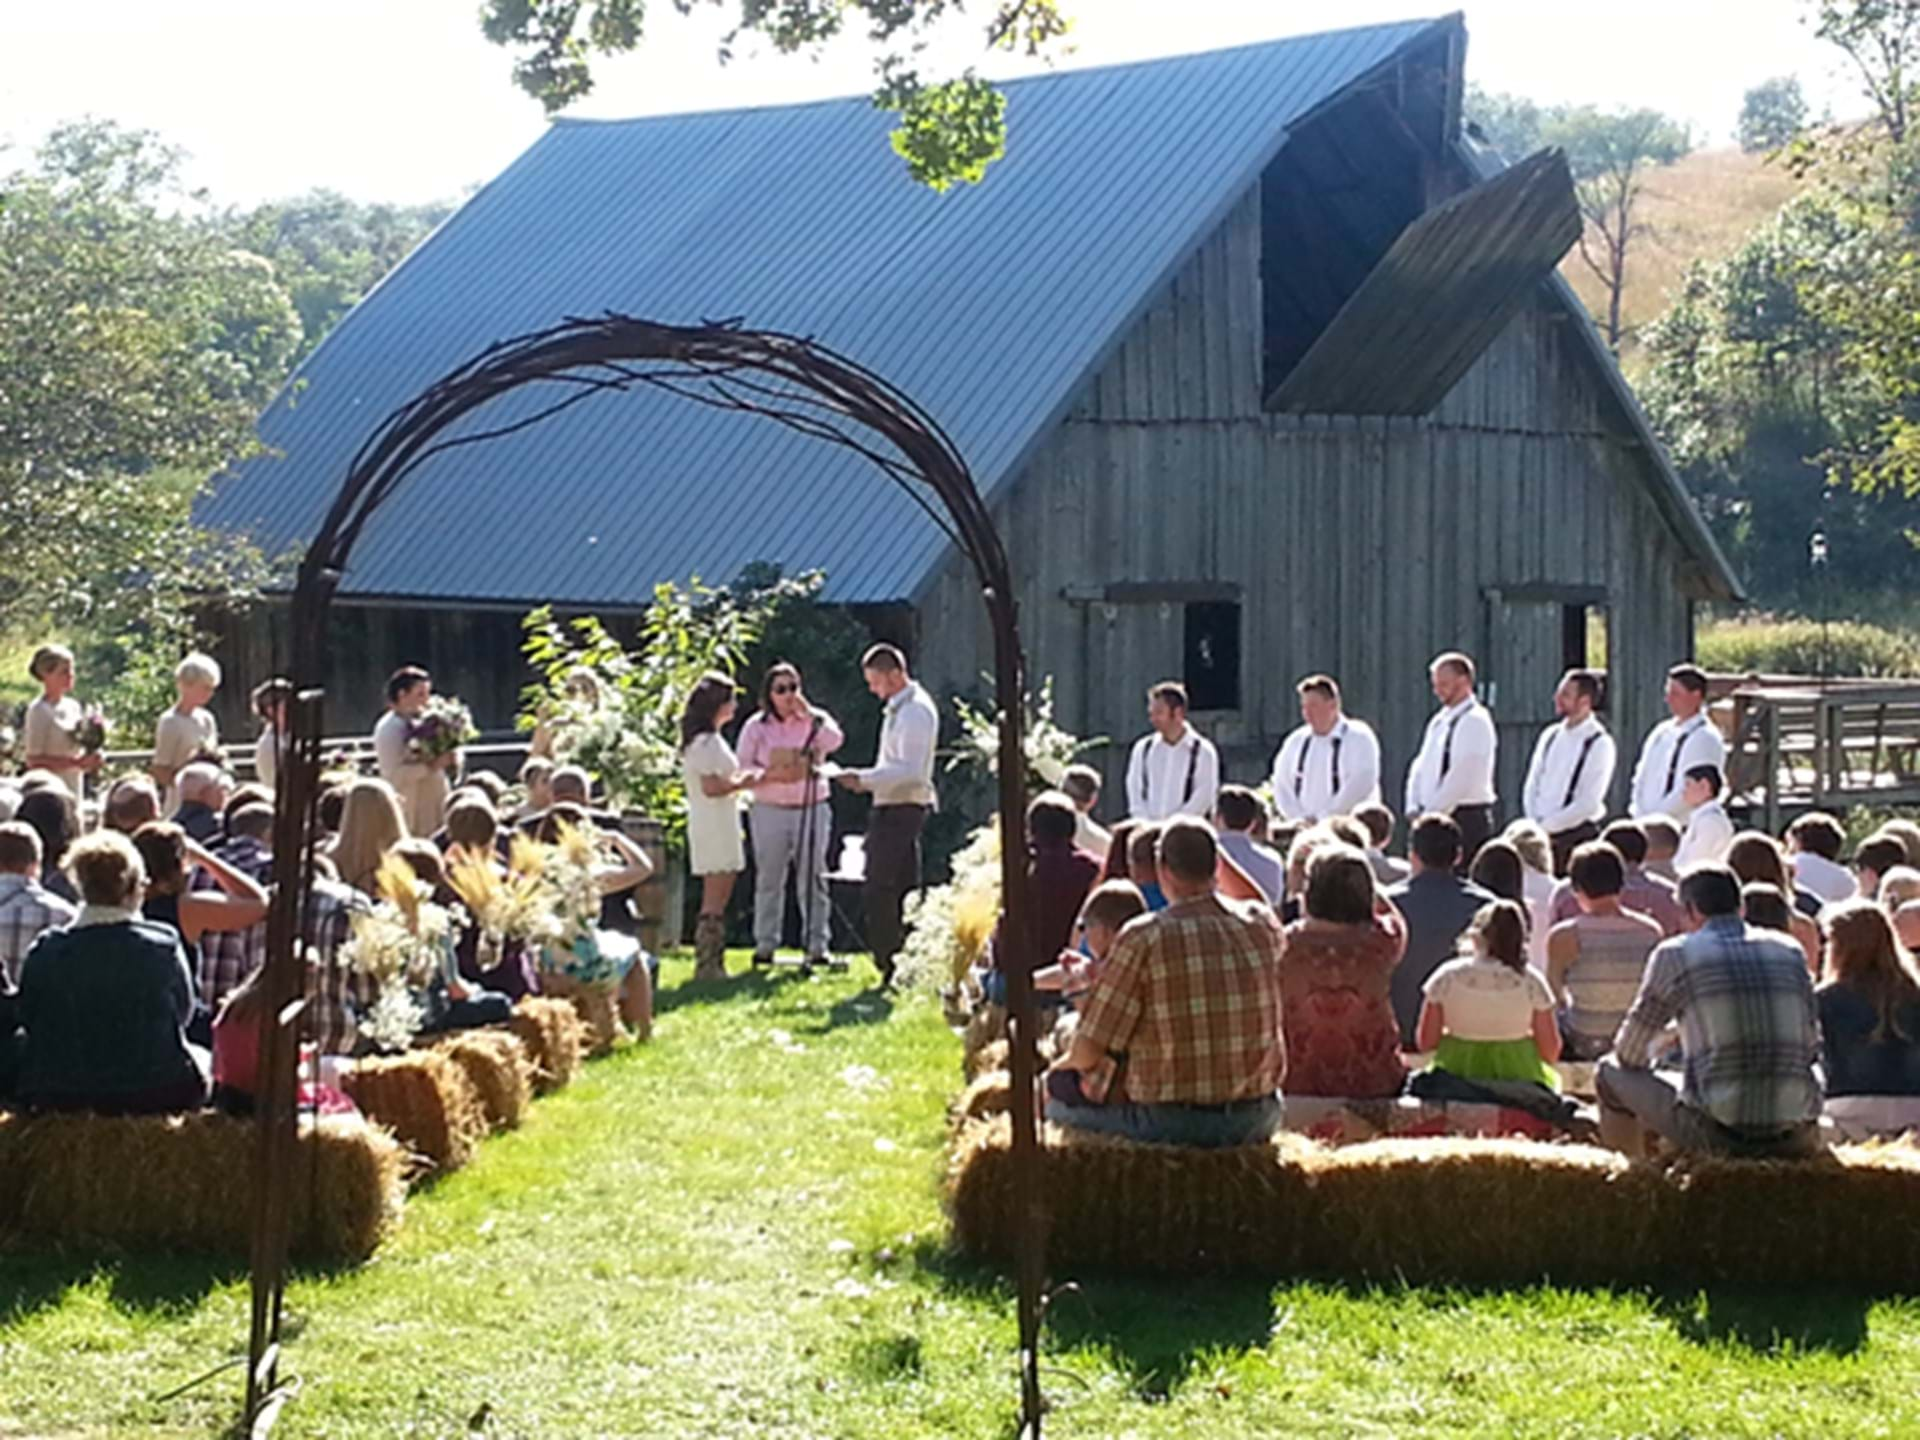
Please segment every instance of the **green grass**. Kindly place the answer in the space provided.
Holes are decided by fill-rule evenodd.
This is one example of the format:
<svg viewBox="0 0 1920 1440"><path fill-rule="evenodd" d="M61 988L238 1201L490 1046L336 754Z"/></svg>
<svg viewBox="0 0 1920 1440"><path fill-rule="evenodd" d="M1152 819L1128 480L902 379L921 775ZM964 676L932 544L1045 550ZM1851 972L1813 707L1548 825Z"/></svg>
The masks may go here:
<svg viewBox="0 0 1920 1440"><path fill-rule="evenodd" d="M301 1276L291 1287L287 1368L304 1382L278 1433L294 1436L659 1436L1010 1437L1015 1383L1008 1283L946 1254L938 1200L946 1101L958 1082L958 1050L931 1001L862 996L856 981L737 978L723 987L691 987L684 963L670 965L656 1042L590 1066L580 1083L537 1105L525 1129L489 1142L469 1169L410 1199L403 1232L359 1273ZM1920 1305L1824 1296L1743 1296L1543 1291L1485 1294L1289 1285L1225 1276L1149 1286L1114 1276L1083 1275L1055 1302L1046 1358L1055 1436L1855 1436L1920 1434ZM171 1399L157 1398L234 1356L245 1342L246 1292L237 1272L188 1261L0 1257L0 1435L215 1434L236 1408L237 1370Z"/></svg>

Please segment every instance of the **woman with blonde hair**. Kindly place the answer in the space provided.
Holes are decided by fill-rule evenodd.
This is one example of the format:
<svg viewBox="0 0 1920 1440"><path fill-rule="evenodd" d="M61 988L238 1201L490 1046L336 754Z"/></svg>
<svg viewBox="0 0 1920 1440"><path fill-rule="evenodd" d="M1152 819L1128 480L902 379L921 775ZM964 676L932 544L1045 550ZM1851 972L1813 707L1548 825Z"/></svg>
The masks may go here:
<svg viewBox="0 0 1920 1440"><path fill-rule="evenodd" d="M383 859L408 833L397 792L386 781L361 777L347 789L337 833L328 852L341 882L371 897L377 894L377 872Z"/></svg>
<svg viewBox="0 0 1920 1440"><path fill-rule="evenodd" d="M1737 835L1729 846L1725 860L1743 887L1757 884L1775 887L1790 903L1795 891L1784 852L1777 841L1762 831L1746 831ZM1786 931L1805 951L1810 971L1818 975L1820 966L1820 930L1812 919L1797 910L1791 910Z"/></svg>
<svg viewBox="0 0 1920 1440"><path fill-rule="evenodd" d="M1556 886L1551 842L1544 828L1531 819L1519 819L1508 825L1501 837L1512 846L1522 861L1522 902L1528 910L1530 928L1529 963L1544 971L1547 967L1547 943L1552 924L1552 907Z"/></svg>
<svg viewBox="0 0 1920 1440"><path fill-rule="evenodd" d="M1920 1096L1920 975L1911 956L1899 943L1888 915L1872 901L1857 900L1836 906L1825 914L1827 937L1824 979L1817 992L1827 1096L1891 1095Z"/></svg>

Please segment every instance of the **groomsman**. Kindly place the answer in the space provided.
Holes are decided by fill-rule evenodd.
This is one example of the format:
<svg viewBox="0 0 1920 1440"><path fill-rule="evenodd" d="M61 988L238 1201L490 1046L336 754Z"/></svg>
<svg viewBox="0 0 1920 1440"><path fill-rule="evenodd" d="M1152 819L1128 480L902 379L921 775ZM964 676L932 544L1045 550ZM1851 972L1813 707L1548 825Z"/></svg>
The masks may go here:
<svg viewBox="0 0 1920 1440"><path fill-rule="evenodd" d="M1148 717L1152 730L1133 745L1126 774L1126 791L1131 819L1157 822L1180 814L1210 819L1219 791L1219 759L1214 746L1187 723L1188 695L1182 683L1165 680L1148 691Z"/></svg>
<svg viewBox="0 0 1920 1440"><path fill-rule="evenodd" d="M1333 816L1350 815L1363 806L1380 803L1380 750L1374 731L1366 723L1344 715L1339 687L1332 677L1316 674L1301 680L1296 687L1304 723L1285 738L1275 755L1270 785L1277 810L1284 820L1314 822Z"/></svg>
<svg viewBox="0 0 1920 1440"><path fill-rule="evenodd" d="M1431 719L1406 777L1405 810L1410 822L1425 813L1449 814L1462 834L1461 867L1468 865L1478 849L1493 834L1497 733L1491 713L1477 700L1475 663L1463 653L1448 651L1430 663L1430 681L1440 707Z"/></svg>
<svg viewBox="0 0 1920 1440"><path fill-rule="evenodd" d="M1555 708L1560 720L1544 729L1534 749L1523 787L1522 812L1545 829L1551 843L1555 875L1564 875L1574 848L1599 837L1617 757L1614 741L1594 713L1600 694L1599 678L1590 670L1568 670L1555 691Z"/></svg>
<svg viewBox="0 0 1920 1440"><path fill-rule="evenodd" d="M1706 713L1708 682L1705 672L1693 664L1678 664L1668 671L1665 698L1672 718L1656 725L1646 736L1632 778L1631 815L1665 815L1682 822L1689 813L1683 787L1688 770L1709 764L1725 772L1726 744Z"/></svg>

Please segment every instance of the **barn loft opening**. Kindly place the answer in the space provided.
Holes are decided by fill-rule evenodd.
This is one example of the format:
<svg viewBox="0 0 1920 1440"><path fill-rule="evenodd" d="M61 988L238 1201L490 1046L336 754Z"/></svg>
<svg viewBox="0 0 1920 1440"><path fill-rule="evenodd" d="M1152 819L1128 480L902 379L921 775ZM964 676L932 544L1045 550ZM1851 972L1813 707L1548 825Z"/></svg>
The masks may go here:
<svg viewBox="0 0 1920 1440"><path fill-rule="evenodd" d="M1187 688L1190 708L1195 711L1237 711L1241 705L1241 605L1236 601L1192 601L1184 606L1184 645L1183 682Z"/></svg>

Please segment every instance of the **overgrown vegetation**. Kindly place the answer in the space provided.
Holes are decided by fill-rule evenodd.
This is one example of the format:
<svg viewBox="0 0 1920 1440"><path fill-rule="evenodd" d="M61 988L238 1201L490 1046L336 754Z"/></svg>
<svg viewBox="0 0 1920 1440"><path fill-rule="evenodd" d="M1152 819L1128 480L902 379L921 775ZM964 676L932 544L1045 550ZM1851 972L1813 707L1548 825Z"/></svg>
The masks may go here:
<svg viewBox="0 0 1920 1440"><path fill-rule="evenodd" d="M1874 677L1920 677L1920 639L1885 627L1859 622L1843 621L1827 624L1803 618L1754 614L1701 626L1696 639L1696 657L1709 672Z"/></svg>

